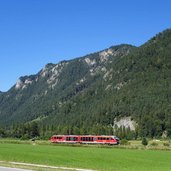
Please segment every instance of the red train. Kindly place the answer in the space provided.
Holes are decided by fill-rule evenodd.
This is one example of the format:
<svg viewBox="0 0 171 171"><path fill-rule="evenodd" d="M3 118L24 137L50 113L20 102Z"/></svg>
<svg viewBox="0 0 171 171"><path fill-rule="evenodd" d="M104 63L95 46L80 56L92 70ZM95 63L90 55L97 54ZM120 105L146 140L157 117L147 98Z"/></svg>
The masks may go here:
<svg viewBox="0 0 171 171"><path fill-rule="evenodd" d="M89 144L102 144L115 145L119 144L119 138L115 137L117 136L107 135L109 136L103 135L96 135L98 136L90 135L53 135L50 140L51 140L52 143L72 143Z"/></svg>

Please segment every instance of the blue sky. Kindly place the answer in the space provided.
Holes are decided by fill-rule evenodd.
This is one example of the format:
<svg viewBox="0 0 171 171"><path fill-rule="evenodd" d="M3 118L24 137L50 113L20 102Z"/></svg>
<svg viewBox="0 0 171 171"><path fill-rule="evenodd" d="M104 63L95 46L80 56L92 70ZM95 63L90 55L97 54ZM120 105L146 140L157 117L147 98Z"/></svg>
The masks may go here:
<svg viewBox="0 0 171 171"><path fill-rule="evenodd" d="M142 44L157 33L171 27L171 0L111 0L14 0L0 0L0 91L7 91L17 80L21 76L35 74L48 63L57 63L62 60L66 60L81 56L93 52L104 49L110 46L125 43L132 44L138 46Z"/></svg>

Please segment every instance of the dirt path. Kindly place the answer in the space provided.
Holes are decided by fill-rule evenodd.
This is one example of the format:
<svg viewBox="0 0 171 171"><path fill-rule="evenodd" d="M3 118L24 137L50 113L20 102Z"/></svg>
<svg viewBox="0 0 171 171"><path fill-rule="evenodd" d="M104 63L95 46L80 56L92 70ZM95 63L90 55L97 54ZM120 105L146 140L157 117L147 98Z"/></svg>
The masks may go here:
<svg viewBox="0 0 171 171"><path fill-rule="evenodd" d="M5 167L1 167L0 165L0 171L30 171L32 170L21 169L15 168Z"/></svg>
<svg viewBox="0 0 171 171"><path fill-rule="evenodd" d="M16 167L18 166L22 167L20 166L23 166L33 167L36 168L34 167L41 168L47 169L45 168L49 169L53 169L58 170L56 169L67 171L69 170L74 171L94 171L96 170L87 169L73 168L66 167L54 166L43 165L37 164L26 163L18 162L8 162L0 161L0 163L5 163L11 165L15 165ZM15 171L17 171L16 169Z"/></svg>

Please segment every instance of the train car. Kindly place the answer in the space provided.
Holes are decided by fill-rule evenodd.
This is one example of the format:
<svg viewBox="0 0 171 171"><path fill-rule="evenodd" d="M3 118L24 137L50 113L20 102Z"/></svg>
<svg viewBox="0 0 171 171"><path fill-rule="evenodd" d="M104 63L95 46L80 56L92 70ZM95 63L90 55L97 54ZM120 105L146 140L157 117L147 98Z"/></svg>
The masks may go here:
<svg viewBox="0 0 171 171"><path fill-rule="evenodd" d="M119 138L115 137L117 136L107 135L109 136L105 135L95 135L97 136L91 135L53 135L50 140L53 143L70 143L75 144L73 143L86 144L102 144L115 145L119 144Z"/></svg>

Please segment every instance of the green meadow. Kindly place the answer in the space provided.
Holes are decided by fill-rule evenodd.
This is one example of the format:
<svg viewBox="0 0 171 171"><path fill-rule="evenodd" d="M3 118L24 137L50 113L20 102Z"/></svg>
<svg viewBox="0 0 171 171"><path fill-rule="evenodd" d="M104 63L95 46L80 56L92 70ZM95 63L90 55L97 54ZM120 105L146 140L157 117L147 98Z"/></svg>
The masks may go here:
<svg viewBox="0 0 171 171"><path fill-rule="evenodd" d="M145 171L171 171L171 151L161 150L127 149L115 148L100 148L92 146L85 147L71 146L49 145L27 144L16 144L0 143L0 161L9 161L22 162L55 166L61 166L77 168L84 168L97 170L102 171Z"/></svg>

